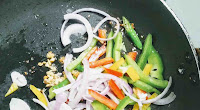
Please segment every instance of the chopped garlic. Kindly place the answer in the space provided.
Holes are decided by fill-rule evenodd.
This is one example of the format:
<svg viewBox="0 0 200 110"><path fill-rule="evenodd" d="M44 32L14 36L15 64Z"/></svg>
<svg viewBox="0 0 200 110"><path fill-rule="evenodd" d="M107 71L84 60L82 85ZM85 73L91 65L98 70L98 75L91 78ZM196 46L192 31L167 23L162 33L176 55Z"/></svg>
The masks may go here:
<svg viewBox="0 0 200 110"><path fill-rule="evenodd" d="M46 57L50 59L55 57L55 54L51 51L49 51L46 56Z"/></svg>
<svg viewBox="0 0 200 110"><path fill-rule="evenodd" d="M59 62L62 64L64 64L65 57L63 55L61 58L60 56Z"/></svg>

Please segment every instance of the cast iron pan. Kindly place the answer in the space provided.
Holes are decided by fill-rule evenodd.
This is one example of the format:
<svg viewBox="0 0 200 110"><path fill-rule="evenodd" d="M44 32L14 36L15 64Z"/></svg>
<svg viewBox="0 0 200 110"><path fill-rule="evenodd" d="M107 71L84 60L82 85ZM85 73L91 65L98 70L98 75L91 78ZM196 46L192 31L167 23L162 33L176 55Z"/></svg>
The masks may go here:
<svg viewBox="0 0 200 110"><path fill-rule="evenodd" d="M42 88L46 85L42 84L46 69L37 67L37 63L40 61L45 60L45 56L48 51L52 51L58 55L57 57L64 56L66 52L72 53L71 46L63 47L60 41L60 30L63 20L63 15L72 10L87 7L93 7L107 12L113 16L116 17L126 16L129 20L134 22L138 34L145 36L150 32L153 36L153 44L159 52L163 59L165 69L164 74L165 79L168 79L171 75L173 78L173 85L170 91L174 91L177 96L176 100L171 104L164 106L152 106L152 110L189 110L195 110L199 108L199 98L200 89L198 77L198 72L194 57L188 41L185 35L175 19L163 4L158 0L1 0L0 3L0 110L8 110L10 99L14 97L20 98L26 101L30 105L33 110L42 110L42 108L31 100L35 95L29 90L28 86L21 88L11 95L5 98L4 97L11 84L10 73L15 70L22 73L26 71L30 74L26 76L29 84L33 84L37 87ZM125 38L124 41L129 52L132 47L129 40ZM94 19L98 15L93 15L95 16L88 19L93 23L93 25L101 20L100 17L98 20ZM181 74L177 72L178 68L185 71ZM32 75L28 70L35 71ZM29 59L29 63L25 62ZM33 65L36 69L32 69Z"/></svg>

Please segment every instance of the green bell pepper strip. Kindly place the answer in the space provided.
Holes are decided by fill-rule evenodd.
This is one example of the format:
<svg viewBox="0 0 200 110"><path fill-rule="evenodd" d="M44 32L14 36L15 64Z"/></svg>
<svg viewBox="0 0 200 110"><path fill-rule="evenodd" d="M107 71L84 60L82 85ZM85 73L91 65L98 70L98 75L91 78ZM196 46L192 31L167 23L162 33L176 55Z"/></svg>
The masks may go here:
<svg viewBox="0 0 200 110"><path fill-rule="evenodd" d="M147 62L149 56L151 52L152 42L152 35L150 34L149 33L146 39L145 38L144 46L142 52L142 53L139 58L137 63L139 67L143 70Z"/></svg>
<svg viewBox="0 0 200 110"><path fill-rule="evenodd" d="M158 79L163 80L163 75L162 74L164 69L163 66L162 60L159 54L152 45L152 52L149 56L148 59L148 63L153 65L152 70L150 72L150 76Z"/></svg>
<svg viewBox="0 0 200 110"><path fill-rule="evenodd" d="M67 85L70 83L68 79L66 79L64 80L58 84L54 86L53 86L49 89L49 93L48 97L49 99L53 99L56 95L53 91L55 89L57 89Z"/></svg>
<svg viewBox="0 0 200 110"><path fill-rule="evenodd" d="M166 80L162 80L156 79L152 77L145 75L143 72L134 60L132 60L132 58L127 55L124 55L125 59L129 66L130 64L137 72L140 78L140 80L156 88L162 89L166 88L167 84L168 86L168 81Z"/></svg>
<svg viewBox="0 0 200 110"><path fill-rule="evenodd" d="M69 70L70 72L76 68L81 62L92 48L95 46L96 46L97 40L98 39L93 38L92 42L89 47L90 48L88 48L81 53L78 57L78 58L73 61L68 65L67 66L66 68L68 72Z"/></svg>
<svg viewBox="0 0 200 110"><path fill-rule="evenodd" d="M149 93L154 92L158 94L160 94L160 91L153 87L139 80L138 80L135 82L134 83L132 79L131 81L131 78L124 76L124 78L128 80L128 83L134 85L134 86L139 88L143 90L144 90L144 91Z"/></svg>
<svg viewBox="0 0 200 110"><path fill-rule="evenodd" d="M80 72L83 72L84 70L84 69L83 65L80 64L76 66L78 67L74 68Z"/></svg>
<svg viewBox="0 0 200 110"><path fill-rule="evenodd" d="M113 45L113 40L109 40L111 41L107 41L106 53L106 57L112 57ZM111 38L113 35L113 31L111 30L108 36L108 38Z"/></svg>
<svg viewBox="0 0 200 110"><path fill-rule="evenodd" d="M145 110L151 110L151 107L149 107Z"/></svg>
<svg viewBox="0 0 200 110"><path fill-rule="evenodd" d="M91 104L94 110L110 110L107 106L99 102L99 101L96 100L91 103Z"/></svg>
<svg viewBox="0 0 200 110"><path fill-rule="evenodd" d="M126 106L130 104L134 104L133 105L137 102L135 102L131 99L129 98L131 97L127 96L123 98L120 102L115 110L121 110L125 109Z"/></svg>
<svg viewBox="0 0 200 110"><path fill-rule="evenodd" d="M131 25L128 20L124 17L122 17L123 21L124 27L127 33L136 46L140 49L142 49L142 43L139 38L136 32Z"/></svg>
<svg viewBox="0 0 200 110"><path fill-rule="evenodd" d="M120 31L117 35L115 44L113 50L113 57L115 61L115 62L119 60L121 57L121 50L122 42L123 38L121 33Z"/></svg>

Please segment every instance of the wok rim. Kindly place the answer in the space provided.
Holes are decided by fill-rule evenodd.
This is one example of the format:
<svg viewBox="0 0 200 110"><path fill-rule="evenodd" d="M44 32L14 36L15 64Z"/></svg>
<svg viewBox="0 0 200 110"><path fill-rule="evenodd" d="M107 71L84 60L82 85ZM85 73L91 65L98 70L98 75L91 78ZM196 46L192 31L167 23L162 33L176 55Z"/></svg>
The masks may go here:
<svg viewBox="0 0 200 110"><path fill-rule="evenodd" d="M197 68L197 69L199 76L199 81L200 79L200 72L198 57L194 46L191 40L190 39L190 35L189 35L187 30L181 21L175 13L164 0L160 0L160 1L167 9L175 19L177 23L178 23L185 35L188 41L193 54Z"/></svg>

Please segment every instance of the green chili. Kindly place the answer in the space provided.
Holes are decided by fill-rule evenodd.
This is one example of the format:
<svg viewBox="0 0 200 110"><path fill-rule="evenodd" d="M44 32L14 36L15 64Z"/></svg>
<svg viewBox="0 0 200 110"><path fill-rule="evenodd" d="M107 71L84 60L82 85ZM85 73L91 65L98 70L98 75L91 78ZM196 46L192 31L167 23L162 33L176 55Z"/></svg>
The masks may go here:
<svg viewBox="0 0 200 110"><path fill-rule="evenodd" d="M127 105L132 104L134 105L136 102L135 103L132 99L131 100L129 96L127 96L123 98L120 102L115 110L123 110Z"/></svg>
<svg viewBox="0 0 200 110"><path fill-rule="evenodd" d="M121 33L120 31L117 35L115 44L113 50L113 57L115 61L115 62L119 60L121 57L121 50L122 42L123 38Z"/></svg>
<svg viewBox="0 0 200 110"><path fill-rule="evenodd" d="M82 52L78 57L78 58L73 61L66 67L67 71L71 71L70 72L76 68L81 62L91 49L95 46L96 46L97 41L98 40L94 38L92 41L92 43L91 43L89 48Z"/></svg>
<svg viewBox="0 0 200 110"><path fill-rule="evenodd" d="M53 91L55 89L57 89L69 84L70 83L68 79L66 79L64 80L58 84L54 86L53 86L49 89L49 93L48 97L49 99L53 99L56 95Z"/></svg>
<svg viewBox="0 0 200 110"><path fill-rule="evenodd" d="M137 72L140 78L140 80L156 88L164 88L168 85L168 81L166 80L162 80L156 79L152 77L145 75L143 72L134 60L132 60L132 58L127 55L124 55L125 59L129 66L130 64Z"/></svg>
<svg viewBox="0 0 200 110"><path fill-rule="evenodd" d="M142 43L139 38L136 32L131 25L128 20L124 17L122 17L123 21L123 24L126 31L129 36L136 46L140 49L142 49Z"/></svg>
<svg viewBox="0 0 200 110"><path fill-rule="evenodd" d="M85 71L84 70L84 69L83 65L80 64L78 65L77 66L75 69L81 72Z"/></svg>
<svg viewBox="0 0 200 110"><path fill-rule="evenodd" d="M106 57L112 57L113 44L113 40L109 40L111 41L107 41L106 53ZM113 31L111 30L108 36L108 38L111 38L113 35Z"/></svg>
<svg viewBox="0 0 200 110"><path fill-rule="evenodd" d="M164 69L163 66L162 60L159 54L152 45L152 52L149 56L148 59L148 63L153 65L152 70L150 73L150 76L155 78L163 80L163 75L162 74Z"/></svg>
<svg viewBox="0 0 200 110"><path fill-rule="evenodd" d="M142 51L142 53L139 58L137 63L139 67L143 70L147 62L149 56L151 52L152 42L152 35L150 34L148 34L147 38L145 40L144 47Z"/></svg>
<svg viewBox="0 0 200 110"><path fill-rule="evenodd" d="M132 80L128 77L124 76L126 80L127 78L128 82L128 83L134 85L134 86L139 88L149 93L154 92L158 94L160 94L160 91L159 91L155 88L139 80L135 81L137 82L133 82L133 80Z"/></svg>

